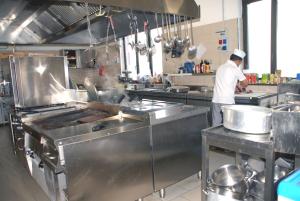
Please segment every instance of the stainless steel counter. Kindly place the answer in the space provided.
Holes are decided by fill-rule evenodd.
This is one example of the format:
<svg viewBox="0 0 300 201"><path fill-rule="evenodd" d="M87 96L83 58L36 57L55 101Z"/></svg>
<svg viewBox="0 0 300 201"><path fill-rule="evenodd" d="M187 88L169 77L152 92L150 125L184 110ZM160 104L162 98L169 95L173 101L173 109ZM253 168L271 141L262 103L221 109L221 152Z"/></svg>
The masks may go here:
<svg viewBox="0 0 300 201"><path fill-rule="evenodd" d="M151 89L143 89L141 90L128 90L128 94L133 97L135 96L141 99L145 98L148 99L164 100L172 102L177 102L184 103L190 105L210 106L213 96L213 92L207 92L191 91L188 93L172 93L157 89L149 90ZM258 105L267 107L272 105L276 105L277 101L277 94L265 93L256 93L248 94L237 94L235 98L236 104Z"/></svg>
<svg viewBox="0 0 300 201"><path fill-rule="evenodd" d="M208 117L209 107L201 107L189 106L178 103L171 103L159 101L143 100L143 101L129 109L136 111L142 111L148 114L150 122L151 130L150 136L151 136L153 164L154 191L160 191L161 197L164 197L165 193L164 189L169 186L178 182L194 174L198 173L201 169L201 130L208 127ZM155 107L159 105L163 107L154 109Z"/></svg>
<svg viewBox="0 0 300 201"><path fill-rule="evenodd" d="M272 124L273 138L275 145L275 150L278 152L296 155L300 156L300 148L299 144L300 140L300 124L299 126L300 118L300 104L283 104L285 105L278 106L276 110L273 111L272 116Z"/></svg>
<svg viewBox="0 0 300 201"><path fill-rule="evenodd" d="M129 90L128 95L132 98L158 100L181 103L185 104L206 107L211 107L211 104L213 96L213 92L208 91L208 92L191 91L188 93L173 93L164 91L160 89L155 89L147 88L149 89L135 90ZM235 100L236 104L253 105L257 105L267 107L269 107L277 104L277 94L272 94L261 93L257 94L241 94L236 96ZM209 112L208 116L209 126L212 122L211 114Z"/></svg>
<svg viewBox="0 0 300 201"><path fill-rule="evenodd" d="M144 89L142 90L129 90L127 91L129 96L134 98L135 97L136 97L140 99L148 99L165 101L170 102L174 102L186 104L186 93L174 93L165 91L161 89Z"/></svg>

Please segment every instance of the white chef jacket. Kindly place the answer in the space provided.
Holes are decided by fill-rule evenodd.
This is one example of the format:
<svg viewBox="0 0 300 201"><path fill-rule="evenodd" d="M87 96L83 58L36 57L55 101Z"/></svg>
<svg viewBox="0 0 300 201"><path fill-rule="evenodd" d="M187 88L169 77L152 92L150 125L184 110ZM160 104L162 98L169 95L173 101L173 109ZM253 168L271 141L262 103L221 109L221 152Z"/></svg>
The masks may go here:
<svg viewBox="0 0 300 201"><path fill-rule="evenodd" d="M224 64L222 65L217 69L214 89L214 93L212 102L214 103L229 104L235 104L234 93L235 93L235 89L238 80L241 81L245 80L246 78L240 69L233 61L229 60Z"/></svg>

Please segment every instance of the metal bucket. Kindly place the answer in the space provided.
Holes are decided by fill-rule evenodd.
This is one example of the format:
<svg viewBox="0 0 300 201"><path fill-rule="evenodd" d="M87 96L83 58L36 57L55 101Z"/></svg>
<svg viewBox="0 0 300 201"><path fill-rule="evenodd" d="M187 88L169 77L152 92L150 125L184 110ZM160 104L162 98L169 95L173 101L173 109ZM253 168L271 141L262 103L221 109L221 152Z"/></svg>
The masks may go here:
<svg viewBox="0 0 300 201"><path fill-rule="evenodd" d="M271 129L271 121L272 109L263 107L256 106L236 105L227 105L222 107L222 111L224 116L224 127L228 129L240 132L255 134L262 134L269 133Z"/></svg>

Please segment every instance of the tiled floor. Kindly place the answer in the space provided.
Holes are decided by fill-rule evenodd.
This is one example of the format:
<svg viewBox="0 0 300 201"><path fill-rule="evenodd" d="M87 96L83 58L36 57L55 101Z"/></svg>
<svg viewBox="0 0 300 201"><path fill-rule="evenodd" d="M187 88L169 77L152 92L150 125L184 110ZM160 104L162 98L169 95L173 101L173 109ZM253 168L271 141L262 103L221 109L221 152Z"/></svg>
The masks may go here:
<svg viewBox="0 0 300 201"><path fill-rule="evenodd" d="M0 127L0 198L1 201L48 201L48 199L41 189L33 180L19 161L12 151L12 144L10 138L10 132L8 127ZM166 189L166 197L160 200L159 193L155 193L145 198L144 197L144 201L201 201L201 180L197 178L197 174L190 177L176 184L171 186ZM229 163L234 163L234 158L230 154L226 153L226 154L218 152L211 152L210 161L210 171L212 171L218 167L224 164Z"/></svg>
<svg viewBox="0 0 300 201"><path fill-rule="evenodd" d="M8 127L0 126L0 201L49 201L45 194L42 190L30 176L22 165L18 159L14 154L12 148L12 144L10 136L10 131Z"/></svg>
<svg viewBox="0 0 300 201"><path fill-rule="evenodd" d="M145 198L144 201L201 201L201 181L202 180L198 179L197 175L194 175L176 184L171 186L166 189L166 196L163 200L159 197L159 193L155 193ZM210 153L210 172L212 172L219 167L225 164L231 164L235 162L234 160L234 156L230 153L224 153L216 151L214 151Z"/></svg>
<svg viewBox="0 0 300 201"><path fill-rule="evenodd" d="M198 179L197 175L194 175L176 184L171 186L166 189L166 195L164 199L160 199L159 194L160 193L155 193L145 198L144 201L201 201L201 181L202 180Z"/></svg>

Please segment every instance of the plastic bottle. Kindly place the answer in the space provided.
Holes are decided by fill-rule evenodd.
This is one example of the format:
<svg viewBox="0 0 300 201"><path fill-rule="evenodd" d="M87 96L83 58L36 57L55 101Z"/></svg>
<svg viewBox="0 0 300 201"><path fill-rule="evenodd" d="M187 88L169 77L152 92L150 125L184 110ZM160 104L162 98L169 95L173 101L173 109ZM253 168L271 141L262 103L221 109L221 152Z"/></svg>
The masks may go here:
<svg viewBox="0 0 300 201"><path fill-rule="evenodd" d="M204 73L204 65L202 64L204 64L203 60L201 60L200 65L200 73Z"/></svg>

